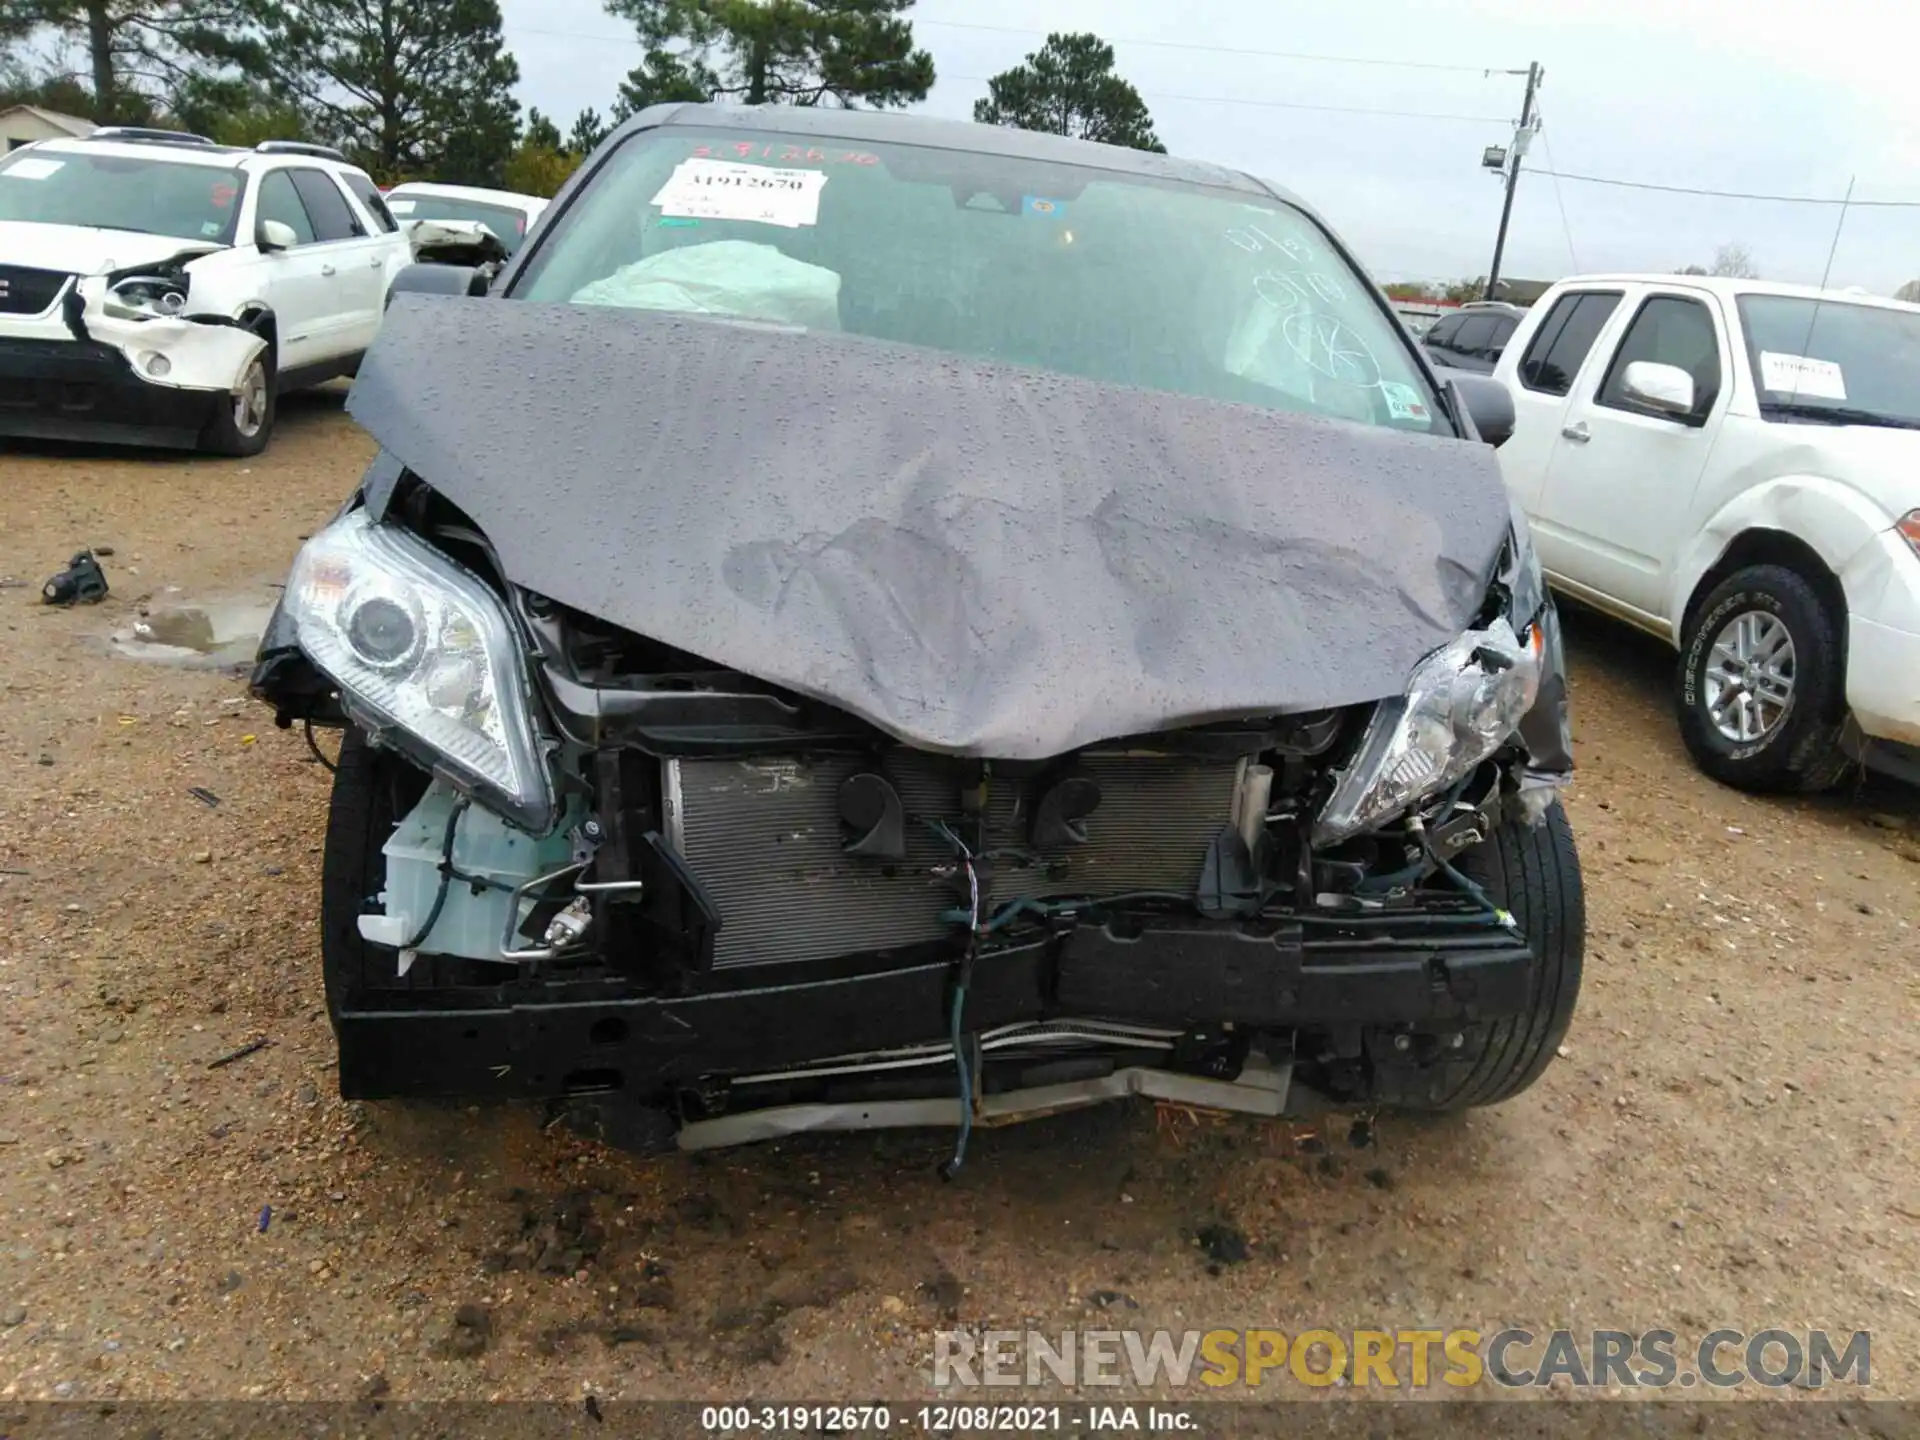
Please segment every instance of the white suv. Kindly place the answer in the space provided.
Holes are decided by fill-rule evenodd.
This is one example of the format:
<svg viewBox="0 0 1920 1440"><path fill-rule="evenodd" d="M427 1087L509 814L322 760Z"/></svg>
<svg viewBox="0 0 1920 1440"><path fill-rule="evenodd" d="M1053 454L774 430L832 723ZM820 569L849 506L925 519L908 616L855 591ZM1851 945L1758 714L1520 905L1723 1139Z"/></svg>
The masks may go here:
<svg viewBox="0 0 1920 1440"><path fill-rule="evenodd" d="M1555 588L1664 638L1678 648L1677 707L1682 735L1701 768L1725 782L1753 789L1820 789L1839 781L1853 759L1920 781L1920 307L1812 287L1669 275L1611 275L1563 280L1536 303L1495 369L1514 397L1516 429L1498 452L1507 483L1528 516L1542 565Z"/></svg>
<svg viewBox="0 0 1920 1440"><path fill-rule="evenodd" d="M109 128L84 138L38 142L0 158L0 436L101 440L251 455L269 442L278 393L353 373L377 330L391 283L414 256L371 179L334 150L291 142L267 142L249 151L174 132Z"/></svg>

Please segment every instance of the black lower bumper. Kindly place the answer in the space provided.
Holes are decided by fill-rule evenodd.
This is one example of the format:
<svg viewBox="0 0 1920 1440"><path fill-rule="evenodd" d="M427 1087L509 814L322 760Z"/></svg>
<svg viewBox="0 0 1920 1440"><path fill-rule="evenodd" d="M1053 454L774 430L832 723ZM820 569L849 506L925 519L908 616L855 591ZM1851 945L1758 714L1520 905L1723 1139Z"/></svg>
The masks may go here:
<svg viewBox="0 0 1920 1440"><path fill-rule="evenodd" d="M538 1098L612 1089L643 1095L703 1076L743 1076L836 1056L939 1041L947 1036L955 965L941 959L847 978L820 978L669 997L636 994L621 981L529 979L500 987L363 994L337 1016L342 1095L362 1099L410 1096ZM1255 930L1197 922L1149 929L1129 937L1093 926L981 954L964 1008L969 1032L1064 1015L1185 1028L1231 1022L1241 1029L1275 1032L1314 1027L1394 1026L1430 1031L1521 1013L1531 1004L1537 965L1525 942L1475 917L1452 915L1338 925L1291 922Z"/></svg>
<svg viewBox="0 0 1920 1440"><path fill-rule="evenodd" d="M140 378L120 350L100 342L0 339L0 436L62 440L87 440L181 448L193 448L223 398L219 393L155 385Z"/></svg>

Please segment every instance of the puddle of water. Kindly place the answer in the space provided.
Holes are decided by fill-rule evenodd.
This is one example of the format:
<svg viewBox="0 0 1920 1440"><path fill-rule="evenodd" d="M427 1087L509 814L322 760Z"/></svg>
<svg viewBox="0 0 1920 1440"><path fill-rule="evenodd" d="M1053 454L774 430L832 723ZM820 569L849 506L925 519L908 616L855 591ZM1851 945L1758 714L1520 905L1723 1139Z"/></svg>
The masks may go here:
<svg viewBox="0 0 1920 1440"><path fill-rule="evenodd" d="M273 608L273 601L247 598L203 602L197 605L157 605L127 628L114 631L110 638L112 649L123 658L188 667L224 667L251 663Z"/></svg>

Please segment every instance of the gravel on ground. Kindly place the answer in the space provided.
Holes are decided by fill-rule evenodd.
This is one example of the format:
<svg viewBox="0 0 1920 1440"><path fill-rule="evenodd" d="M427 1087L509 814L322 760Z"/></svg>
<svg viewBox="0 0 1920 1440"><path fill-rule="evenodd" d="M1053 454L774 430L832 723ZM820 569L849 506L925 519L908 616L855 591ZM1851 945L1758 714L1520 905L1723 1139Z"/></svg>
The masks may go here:
<svg viewBox="0 0 1920 1440"><path fill-rule="evenodd" d="M1816 799L1756 799L1716 787L1688 764L1671 718L1669 652L1589 616L1568 618L1580 776L1568 802L1588 879L1591 925L1585 994L1561 1057L1533 1091L1502 1107L1439 1124L1383 1119L1365 1151L1338 1125L1196 1124L1146 1108L1112 1107L980 1135L957 1182L936 1178L945 1135L832 1136L652 1162L597 1147L523 1109L341 1102L320 986L316 907L328 778L302 741L250 700L221 626L269 607L296 547L348 494L372 450L330 394L289 400L270 452L242 462L47 445L0 454L0 1398L924 1398L935 1329L1470 1327L1872 1330L1875 1393L1920 1395L1920 1198L1914 1183L1920 1071L1920 800L1889 783ZM100 552L112 593L97 607L40 606L39 583L85 546Z"/></svg>

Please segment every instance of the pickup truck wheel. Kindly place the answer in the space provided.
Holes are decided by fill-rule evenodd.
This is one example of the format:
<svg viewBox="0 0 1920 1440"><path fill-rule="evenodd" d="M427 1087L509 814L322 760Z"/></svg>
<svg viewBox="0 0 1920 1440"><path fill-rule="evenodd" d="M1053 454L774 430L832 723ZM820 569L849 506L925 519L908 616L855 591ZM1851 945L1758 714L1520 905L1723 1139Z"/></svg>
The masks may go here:
<svg viewBox="0 0 1920 1440"><path fill-rule="evenodd" d="M277 411L275 359L271 343L249 364L230 395L223 397L215 417L208 425L202 438L204 448L216 454L234 457L254 456L265 450L273 429Z"/></svg>
<svg viewBox="0 0 1920 1440"><path fill-rule="evenodd" d="M1679 724L1688 749L1701 770L1723 783L1748 791L1820 791L1838 784L1852 766L1839 744L1844 711L1844 656L1837 622L1814 587L1796 571L1775 564L1744 568L1722 581L1696 607L1682 640L1678 687Z"/></svg>

